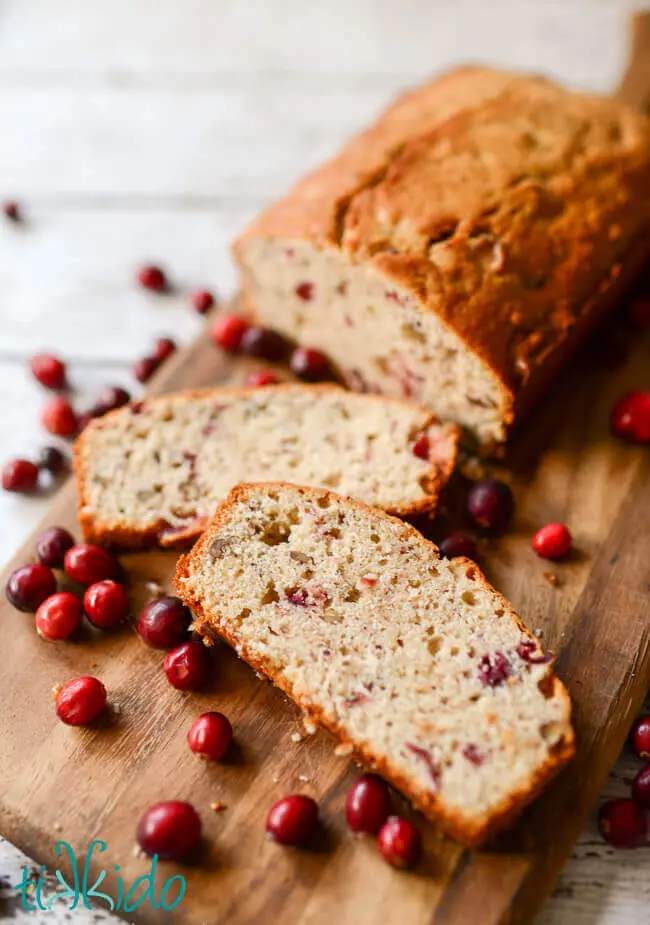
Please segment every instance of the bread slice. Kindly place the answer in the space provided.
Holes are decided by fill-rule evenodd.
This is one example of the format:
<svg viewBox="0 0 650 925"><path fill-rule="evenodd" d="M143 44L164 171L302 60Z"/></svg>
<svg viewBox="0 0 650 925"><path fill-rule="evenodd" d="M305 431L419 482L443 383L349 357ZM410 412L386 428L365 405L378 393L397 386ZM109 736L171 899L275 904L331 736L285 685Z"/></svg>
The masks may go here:
<svg viewBox="0 0 650 925"><path fill-rule="evenodd" d="M332 385L289 384L264 388L208 390L173 394L131 404L89 424L76 444L75 458L80 520L86 540L131 549L158 542L165 547L186 544L201 532L231 488L241 480L284 479L330 488L404 516L432 510L455 464L458 435L457 427L439 424L429 411L412 403L354 394Z"/></svg>
<svg viewBox="0 0 650 925"><path fill-rule="evenodd" d="M430 407L441 419L459 422L487 452L503 441L534 400L630 284L650 246L650 121L613 99L572 93L543 79L477 67L463 67L440 77L398 99L371 127L348 143L336 157L301 180L290 192L264 211L242 234L235 246L247 308L255 318L301 343L324 349L350 387L410 398Z"/></svg>
<svg viewBox="0 0 650 925"><path fill-rule="evenodd" d="M509 821L574 753L568 693L551 671L550 661L504 598L490 586L478 567L467 559L441 560L436 547L408 525L366 505L325 491L280 482L235 486L193 551L179 560L175 581L177 593L195 614L194 628L206 638L223 637L255 670L269 677L313 717L404 793L428 817L463 844L476 845Z"/></svg>

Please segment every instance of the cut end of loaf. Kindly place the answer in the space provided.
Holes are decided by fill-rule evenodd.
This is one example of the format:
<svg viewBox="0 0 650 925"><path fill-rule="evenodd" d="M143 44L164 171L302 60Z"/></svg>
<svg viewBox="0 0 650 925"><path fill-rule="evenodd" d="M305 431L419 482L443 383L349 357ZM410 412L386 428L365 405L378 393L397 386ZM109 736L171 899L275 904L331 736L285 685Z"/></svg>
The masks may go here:
<svg viewBox="0 0 650 925"><path fill-rule="evenodd" d="M427 409L413 403L351 393L333 385L289 384L265 388L227 389L172 394L131 404L89 424L75 446L75 463L79 500L79 517L86 539L106 545L128 548L150 545L187 546L209 522L219 504L237 482L264 478L285 479L333 489L403 516L432 511L455 465L459 430L453 425L441 425ZM414 455L414 443L424 434L427 453Z"/></svg>
<svg viewBox="0 0 650 925"><path fill-rule="evenodd" d="M571 756L573 748L569 698L537 642L472 561L440 559L436 548L411 527L372 508L326 491L278 483L236 486L190 554L179 560L176 591L195 614L195 628L207 638L223 637L257 671L269 677L342 742L352 745L358 757L380 772L446 832L467 845L477 845L509 821Z"/></svg>
<svg viewBox="0 0 650 925"><path fill-rule="evenodd" d="M244 235L237 248L247 305L260 322L303 344L317 344L332 359L350 389L410 399L432 409L441 420L457 422L474 442L486 449L504 441L512 416L512 395L495 374L436 315L420 303L412 287L404 287L382 274L377 267L352 263L341 251L294 239L279 239Z"/></svg>

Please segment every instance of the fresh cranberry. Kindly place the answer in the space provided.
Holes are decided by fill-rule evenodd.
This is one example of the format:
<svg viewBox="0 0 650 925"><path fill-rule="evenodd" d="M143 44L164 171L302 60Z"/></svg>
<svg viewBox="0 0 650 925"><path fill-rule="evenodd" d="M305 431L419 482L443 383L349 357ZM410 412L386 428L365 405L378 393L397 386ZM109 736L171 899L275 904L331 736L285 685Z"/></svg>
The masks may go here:
<svg viewBox="0 0 650 925"><path fill-rule="evenodd" d="M635 752L639 758L645 761L650 761L650 715L646 715L639 718L634 724L631 735L631 742Z"/></svg>
<svg viewBox="0 0 650 925"><path fill-rule="evenodd" d="M295 288L295 292L298 297L299 298L304 301L310 301L313 299L314 291L314 284L309 282L300 282Z"/></svg>
<svg viewBox="0 0 650 925"><path fill-rule="evenodd" d="M82 621L82 607L80 599L70 592L60 592L52 595L43 602L36 611L35 622L37 631L43 638L53 641L63 640L68 638L79 629Z"/></svg>
<svg viewBox="0 0 650 925"><path fill-rule="evenodd" d="M65 528L54 526L40 532L36 539L36 552L40 562L51 568L63 568L65 555L69 549L73 547L75 542L71 534Z"/></svg>
<svg viewBox="0 0 650 925"><path fill-rule="evenodd" d="M634 801L645 809L650 809L650 766L646 766L637 773L632 785L632 794Z"/></svg>
<svg viewBox="0 0 650 925"><path fill-rule="evenodd" d="M174 597L162 597L152 601L143 609L138 622L138 632L145 643L151 647L165 649L172 649L180 645L187 640L189 627L192 620L192 615L179 599Z"/></svg>
<svg viewBox="0 0 650 925"><path fill-rule="evenodd" d="M513 512L514 504L511 490L507 484L492 478L474 484L468 493L468 512L477 525L487 530L502 531L506 528Z"/></svg>
<svg viewBox="0 0 650 925"><path fill-rule="evenodd" d="M218 760L222 758L227 750L233 738L233 732L231 724L227 717L218 712L208 712L199 716L190 729L188 735L188 743L191 751L203 758L210 760Z"/></svg>
<svg viewBox="0 0 650 925"><path fill-rule="evenodd" d="M101 416L96 414L96 408L92 408L78 415L78 434L81 434L86 428L96 417Z"/></svg>
<svg viewBox="0 0 650 925"><path fill-rule="evenodd" d="M421 840L419 832L415 826L407 820L393 815L384 824L379 831L378 840L378 847L385 860L394 867L408 869L416 866L421 856Z"/></svg>
<svg viewBox="0 0 650 925"><path fill-rule="evenodd" d="M645 844L647 835L647 823L644 809L631 799L615 799L607 802L601 806L599 814L599 829L604 839L616 848L628 848L637 847Z"/></svg>
<svg viewBox="0 0 650 925"><path fill-rule="evenodd" d="M196 312L200 314L204 314L212 308L215 302L213 294L207 290L198 290L193 293L191 298L192 304Z"/></svg>
<svg viewBox="0 0 650 925"><path fill-rule="evenodd" d="M88 676L83 676L70 681L65 684L56 697L56 714L65 724L73 726L81 726L90 724L98 717L105 707L107 698L106 688L98 679Z"/></svg>
<svg viewBox="0 0 650 925"><path fill-rule="evenodd" d="M129 599L123 587L113 580L104 580L91 585L84 594L84 609L88 618L92 624L104 629L113 628L125 619L129 610Z"/></svg>
<svg viewBox="0 0 650 925"><path fill-rule="evenodd" d="M139 382L143 384L149 381L160 365L159 361L154 356L146 356L136 361L132 368L132 372L135 379Z"/></svg>
<svg viewBox="0 0 650 925"><path fill-rule="evenodd" d="M89 586L106 579L114 579L118 573L118 563L112 555L102 548L93 544L84 544L74 546L67 551L64 560L64 568L67 575L73 580L83 585Z"/></svg>
<svg viewBox="0 0 650 925"><path fill-rule="evenodd" d="M379 776L372 774L365 774L354 783L348 793L346 803L346 816L348 824L353 831L371 834L377 834L388 817L391 807L390 793L387 785Z"/></svg>
<svg viewBox="0 0 650 925"><path fill-rule="evenodd" d="M159 338L156 342L154 348L153 358L160 362L165 361L176 349L176 344L171 338Z"/></svg>
<svg viewBox="0 0 650 925"><path fill-rule="evenodd" d="M62 397L57 397L52 399L45 405L42 415L42 423L46 430L54 435L69 438L73 437L77 434L79 423L77 415L69 401Z"/></svg>
<svg viewBox="0 0 650 925"><path fill-rule="evenodd" d="M53 355L44 354L40 354L33 357L30 363L31 371L34 377L40 384L49 389L58 390L65 388L66 384L66 366L62 361Z"/></svg>
<svg viewBox="0 0 650 925"><path fill-rule="evenodd" d="M38 467L33 463L24 459L16 459L6 463L2 470L2 488L7 491L19 493L26 493L33 492L37 487L39 471Z"/></svg>
<svg viewBox="0 0 650 925"><path fill-rule="evenodd" d="M210 334L213 341L216 345L229 352L236 352L241 346L243 337L249 328L249 324L245 319L238 315L232 314L223 314L218 317L211 326Z"/></svg>
<svg viewBox="0 0 650 925"><path fill-rule="evenodd" d="M95 403L91 411L94 417L98 417L124 406L131 400L130 394L126 389L116 386L108 386L102 390Z"/></svg>
<svg viewBox="0 0 650 925"><path fill-rule="evenodd" d="M612 433L619 438L642 444L650 442L650 392L634 391L625 394L615 404L611 414L610 423Z"/></svg>
<svg viewBox="0 0 650 925"><path fill-rule="evenodd" d="M430 443L428 435L425 433L421 433L414 442L412 447L412 451L415 456L426 461L429 461L430 449Z"/></svg>
<svg viewBox="0 0 650 925"><path fill-rule="evenodd" d="M47 471L53 476L57 476L68 468L68 459L57 447L51 446L46 446L41 449L36 458L36 463L39 468Z"/></svg>
<svg viewBox="0 0 650 925"><path fill-rule="evenodd" d="M290 366L293 373L300 378L307 381L318 381L329 378L331 374L331 367L327 356L320 351L312 348L302 347L298 347L292 353L290 362Z"/></svg>
<svg viewBox="0 0 650 925"><path fill-rule="evenodd" d="M2 210L5 217L11 221L16 223L20 222L22 218L19 204L14 201L5 201L2 205Z"/></svg>
<svg viewBox="0 0 650 925"><path fill-rule="evenodd" d="M142 287L151 291L160 292L164 292L168 289L168 284L165 273L159 266L151 265L147 265L140 268L137 274L137 281Z"/></svg>
<svg viewBox="0 0 650 925"><path fill-rule="evenodd" d="M484 685L492 687L496 687L505 682L512 673L512 666L504 654L499 651L497 651L492 654L485 654L482 658L479 664L479 677Z"/></svg>
<svg viewBox="0 0 650 925"><path fill-rule="evenodd" d="M188 802L176 801L165 801L152 806L142 817L137 827L137 840L141 849L149 856L157 855L160 859L179 861L185 858L199 843L201 836L201 820L194 808Z"/></svg>
<svg viewBox="0 0 650 925"><path fill-rule="evenodd" d="M208 675L209 659L207 651L201 642L191 641L182 644L171 650L166 657L164 663L164 669L170 684L178 690L194 690L200 687L205 681Z"/></svg>
<svg viewBox="0 0 650 925"><path fill-rule="evenodd" d="M478 557L477 548L473 537L468 533L461 530L450 532L440 543L440 551L442 555L448 558L463 557L476 561Z"/></svg>
<svg viewBox="0 0 650 925"><path fill-rule="evenodd" d="M6 596L10 603L20 611L29 612L35 612L44 601L56 592L56 579L51 569L40 563L35 563L16 568L9 576L5 589Z"/></svg>
<svg viewBox="0 0 650 925"><path fill-rule="evenodd" d="M640 329L644 329L650 326L650 293L644 293L633 298L628 305L626 314L629 321L634 328Z"/></svg>
<svg viewBox="0 0 650 925"><path fill-rule="evenodd" d="M537 531L533 538L532 543L533 548L537 555L543 558L554 560L566 557L570 551L572 542L572 538L571 534L566 526L560 523L549 523Z"/></svg>
<svg viewBox="0 0 650 925"><path fill-rule="evenodd" d="M288 351L288 345L284 337L277 332L266 328L252 326L247 329L241 339L241 348L244 353L273 362L278 362L284 359Z"/></svg>
<svg viewBox="0 0 650 925"><path fill-rule="evenodd" d="M266 835L282 845L302 845L310 838L318 823L318 805L312 798L301 794L295 794L285 797L274 804L268 814L266 822Z"/></svg>
<svg viewBox="0 0 650 925"><path fill-rule="evenodd" d="M278 384L280 381L277 375L271 370L261 370L251 372L247 377L244 384L251 387L260 387Z"/></svg>

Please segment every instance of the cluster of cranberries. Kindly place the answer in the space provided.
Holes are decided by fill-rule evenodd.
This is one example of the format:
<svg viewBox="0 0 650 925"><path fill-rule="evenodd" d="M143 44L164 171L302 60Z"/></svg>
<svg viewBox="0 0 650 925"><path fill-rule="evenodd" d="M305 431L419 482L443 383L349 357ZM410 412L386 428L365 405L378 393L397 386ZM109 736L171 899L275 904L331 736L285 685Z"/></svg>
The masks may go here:
<svg viewBox="0 0 650 925"><path fill-rule="evenodd" d="M111 629L123 621L129 610L128 596L119 581L119 563L103 549L92 544L76 544L70 533L62 527L51 527L41 532L36 539L37 562L18 567L10 574L5 591L8 600L19 610L34 613L36 629L42 638L52 641L68 640L81 626L84 614L94 626L104 629ZM69 580L86 588L83 597L68 590L58 591L54 569L62 569Z"/></svg>
<svg viewBox="0 0 650 925"><path fill-rule="evenodd" d="M637 774L632 784L632 798L617 799L608 801L602 805L599 814L599 828L606 841L618 848L631 848L647 844L648 824L646 813L650 808L650 716L646 715L636 721L631 734L631 744L636 754L645 764Z"/></svg>
<svg viewBox="0 0 650 925"><path fill-rule="evenodd" d="M267 328L252 325L239 314L221 314L211 326L211 335L213 342L227 352L232 353L240 352L250 356L278 363L288 359L291 370L298 378L311 382L322 381L332 377L332 368L326 355L318 350L306 347L292 347L284 337L277 332ZM279 381L274 372L268 369L250 374L246 384L257 386L275 384Z"/></svg>

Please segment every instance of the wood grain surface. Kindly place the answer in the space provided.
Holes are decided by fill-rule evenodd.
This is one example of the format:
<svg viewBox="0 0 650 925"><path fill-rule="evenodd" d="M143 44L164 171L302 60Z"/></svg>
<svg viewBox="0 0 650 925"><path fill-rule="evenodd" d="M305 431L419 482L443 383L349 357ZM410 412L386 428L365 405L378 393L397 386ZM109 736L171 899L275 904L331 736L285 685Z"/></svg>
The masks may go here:
<svg viewBox="0 0 650 925"><path fill-rule="evenodd" d="M415 874L400 874L387 868L371 843L350 838L343 821L343 800L355 770L333 753L331 740L323 733L293 741L302 724L296 710L223 647L215 653L214 678L207 690L187 696L170 689L162 672L162 655L144 648L130 629L103 638L89 630L76 644L52 645L37 639L31 618L0 603L0 651L12 654L0 662L3 709L0 719L0 830L38 860L55 868L54 842L64 837L82 856L92 838L102 837L109 847L99 867L120 866L123 879L130 882L147 869L148 863L133 854L135 822L145 807L160 798L190 798L204 818L206 842L191 865L164 865L163 879L181 869L188 882L188 895L173 917L176 923L225 922L241 925L277 920L292 925L375 922L416 925L498 925L508 913L512 922L526 922L551 887L617 755L650 680L650 536L645 526L650 502L650 462L643 450L614 443L608 435L608 413L615 395L641 381L647 369L647 346L640 345L623 369L605 372L595 359L580 358L514 446L506 476L513 481L518 503L514 531L484 549L487 576L508 596L558 657L558 669L573 695L579 747L576 760L526 814L521 823L488 852L466 853L424 825L426 860ZM268 805L292 789L311 793L320 800L326 829L321 843L308 853L282 849L263 839L263 823ZM107 683L114 710L95 730L72 730L57 723L49 693L54 685L83 672L95 674ZM223 358L204 337L169 362L151 385L151 392L242 380L248 364ZM209 707L223 710L233 721L238 746L229 762L211 767L190 758L184 738L192 719ZM176 561L173 554L149 553L124 556L135 610L152 595L151 580L166 586ZM529 537L536 526L551 519L570 523L577 547L570 561L550 569L532 554ZM73 488L65 486L44 521L75 527ZM627 100L647 103L644 69L633 65L624 84ZM161 922L161 914L142 908L129 920ZM30 540L13 561L22 562L34 555ZM214 815L208 806L216 798L228 804L226 811ZM550 570L559 578L556 587L543 576Z"/></svg>

